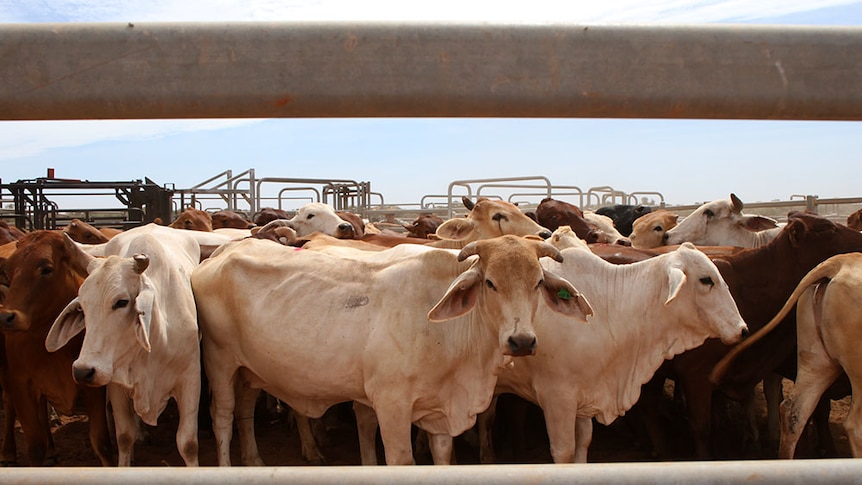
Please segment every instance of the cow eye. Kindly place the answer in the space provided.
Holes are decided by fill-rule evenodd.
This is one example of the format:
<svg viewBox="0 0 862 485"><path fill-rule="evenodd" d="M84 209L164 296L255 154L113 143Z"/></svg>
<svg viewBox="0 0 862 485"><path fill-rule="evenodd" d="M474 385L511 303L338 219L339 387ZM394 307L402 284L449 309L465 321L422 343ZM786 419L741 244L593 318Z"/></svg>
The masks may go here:
<svg viewBox="0 0 862 485"><path fill-rule="evenodd" d="M658 232L663 231L663 227L661 226L656 226L653 230Z"/></svg>
<svg viewBox="0 0 862 485"><path fill-rule="evenodd" d="M544 280L542 279L541 278L535 288L538 289L544 284Z"/></svg>
<svg viewBox="0 0 862 485"><path fill-rule="evenodd" d="M705 215L709 218L713 218L715 214L714 213L712 210L708 209L707 208L704 212Z"/></svg>
<svg viewBox="0 0 862 485"><path fill-rule="evenodd" d="M112 307L113 310L124 308L129 305L129 300L125 299L120 299L116 301Z"/></svg>
<svg viewBox="0 0 862 485"><path fill-rule="evenodd" d="M42 276L46 276L51 274L54 270L54 266L45 266L40 269L40 273Z"/></svg>
<svg viewBox="0 0 862 485"><path fill-rule="evenodd" d="M313 218L314 216L314 214L308 214L307 216L307 220L309 220Z"/></svg>
<svg viewBox="0 0 862 485"><path fill-rule="evenodd" d="M705 285L714 286L714 282L711 277L707 276L708 277L704 277L700 278L699 282Z"/></svg>
<svg viewBox="0 0 862 485"><path fill-rule="evenodd" d="M500 213L497 213L492 216L492 219L495 221L508 220L506 216L505 215Z"/></svg>
<svg viewBox="0 0 862 485"><path fill-rule="evenodd" d="M486 286L491 289L495 291L496 291L496 288L494 284L488 279L486 279Z"/></svg>

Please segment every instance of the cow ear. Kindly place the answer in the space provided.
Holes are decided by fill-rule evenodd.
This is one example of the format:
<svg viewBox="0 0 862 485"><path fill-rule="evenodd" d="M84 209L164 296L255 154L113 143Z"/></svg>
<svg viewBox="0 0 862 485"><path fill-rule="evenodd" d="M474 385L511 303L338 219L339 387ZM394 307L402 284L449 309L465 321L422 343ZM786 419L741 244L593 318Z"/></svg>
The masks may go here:
<svg viewBox="0 0 862 485"><path fill-rule="evenodd" d="M755 232L774 228L779 226L778 225L777 221L768 217L757 215L745 215L741 217L740 224L747 230Z"/></svg>
<svg viewBox="0 0 862 485"><path fill-rule="evenodd" d="M686 280L686 275L680 268L673 267L668 270L669 291L668 296L664 304L667 305L676 297L684 284Z"/></svg>
<svg viewBox="0 0 862 485"><path fill-rule="evenodd" d="M454 218L448 220L439 226L436 232L437 236L443 239L454 240L464 240L468 239L475 229L473 220L466 218Z"/></svg>
<svg viewBox="0 0 862 485"><path fill-rule="evenodd" d="M76 297L67 305L55 320L46 337L45 346L49 352L55 352L67 344L71 339L84 330L85 326L84 314L78 298Z"/></svg>
<svg viewBox="0 0 862 485"><path fill-rule="evenodd" d="M147 352L151 352L151 346L149 337L154 303L155 291L149 283L148 278L142 277L142 287L135 300L135 308L137 316L135 324L135 332L137 340Z"/></svg>
<svg viewBox="0 0 862 485"><path fill-rule="evenodd" d="M482 275L478 270L470 269L461 274L451 285L440 301L428 312L428 320L436 322L441 322L461 316L469 312L475 305L482 280Z"/></svg>
<svg viewBox="0 0 862 485"><path fill-rule="evenodd" d="M566 280L548 271L544 271L543 294L546 302L550 308L557 312L574 318L584 323L588 323L587 318L593 315L593 310L588 302L583 295Z"/></svg>

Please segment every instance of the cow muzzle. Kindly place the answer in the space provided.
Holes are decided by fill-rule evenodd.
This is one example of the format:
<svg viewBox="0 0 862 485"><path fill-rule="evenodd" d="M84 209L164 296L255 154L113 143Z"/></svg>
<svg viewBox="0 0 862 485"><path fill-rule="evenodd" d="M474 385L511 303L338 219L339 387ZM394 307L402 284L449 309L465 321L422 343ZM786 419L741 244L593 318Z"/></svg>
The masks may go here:
<svg viewBox="0 0 862 485"><path fill-rule="evenodd" d="M73 378L78 383L96 387L101 386L106 384L106 382L101 382L102 379L98 378L99 374L95 367L76 363L73 366Z"/></svg>
<svg viewBox="0 0 862 485"><path fill-rule="evenodd" d="M17 311L4 310L0 312L0 330L9 331L25 331L29 329L29 322L25 315Z"/></svg>
<svg viewBox="0 0 862 485"><path fill-rule="evenodd" d="M504 355L519 356L529 356L535 354L537 345L537 339L535 335L531 333L523 333L509 336L507 343L508 348Z"/></svg>
<svg viewBox="0 0 862 485"><path fill-rule="evenodd" d="M336 238L341 239L354 239L356 235L355 231L353 227L350 223L343 223L338 225L337 229Z"/></svg>

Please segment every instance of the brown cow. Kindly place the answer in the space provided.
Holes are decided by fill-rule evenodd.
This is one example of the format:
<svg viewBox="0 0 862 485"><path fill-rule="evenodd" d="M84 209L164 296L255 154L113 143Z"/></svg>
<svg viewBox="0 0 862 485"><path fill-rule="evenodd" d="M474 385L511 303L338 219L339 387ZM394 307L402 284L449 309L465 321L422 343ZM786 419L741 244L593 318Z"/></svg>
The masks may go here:
<svg viewBox="0 0 862 485"><path fill-rule="evenodd" d="M212 229L226 228L249 229L254 227L254 223L249 220L242 214L238 212L229 210L221 210L211 214L211 221Z"/></svg>
<svg viewBox="0 0 862 485"><path fill-rule="evenodd" d="M62 230L71 237L75 241L84 244L99 244L108 242L110 238L98 229L91 225L79 219L75 218Z"/></svg>
<svg viewBox="0 0 862 485"><path fill-rule="evenodd" d="M0 220L0 245L2 245L20 239L25 233L20 230L15 226L11 226L5 221Z"/></svg>
<svg viewBox="0 0 862 485"><path fill-rule="evenodd" d="M169 227L180 229L192 230L208 232L212 232L213 228L212 217L209 212L191 207L187 207L173 222L169 223Z"/></svg>
<svg viewBox="0 0 862 485"><path fill-rule="evenodd" d="M847 226L852 229L862 231L862 209L859 209L848 216L847 221Z"/></svg>
<svg viewBox="0 0 862 485"><path fill-rule="evenodd" d="M263 226L272 221L279 219L291 219L291 217L285 210L267 207L255 213L252 219L253 223L257 226Z"/></svg>
<svg viewBox="0 0 862 485"><path fill-rule="evenodd" d="M577 236L588 243L598 243L602 242L602 233L597 225L585 219L583 211L578 207L572 204L562 201L550 198L545 198L540 202L535 211L536 221L543 226L553 231L559 227L565 225L570 226Z"/></svg>
<svg viewBox="0 0 862 485"><path fill-rule="evenodd" d="M819 263L837 254L862 251L862 233L814 214L792 211L788 216L788 223L772 241L763 247L743 250L733 255L712 257L715 263L727 283L743 317L754 334L776 314L804 276ZM782 325L738 357L717 388L709 379L710 371L730 349L716 340L708 340L702 346L679 355L664 365L657 378L671 377L677 380L684 390L690 418L689 422L695 437L697 458L706 459L715 456L710 448L713 392L718 389L730 398L741 400L751 396L753 388L770 373L776 371L789 378L793 378L795 370L795 315L791 314ZM835 387L833 395L849 392Z"/></svg>
<svg viewBox="0 0 862 485"><path fill-rule="evenodd" d="M4 262L3 273L9 284L4 306L0 312L0 328L3 332L8 369L4 392L8 392L24 434L29 462L32 466L43 465L51 445L51 437L45 408L47 400L59 413L73 414L77 398L83 397L89 419L91 445L103 465L116 465L112 450L107 428L105 389L77 385L73 379L71 369L81 347L83 336L79 336L60 352L48 353L45 347L45 338L54 320L74 297L85 276L75 271L71 264L61 231L33 231L18 241L18 249Z"/></svg>
<svg viewBox="0 0 862 485"><path fill-rule="evenodd" d="M350 223L354 230L354 239L361 239L365 234L365 223L359 215L350 212L342 211L337 211L336 213L341 219Z"/></svg>
<svg viewBox="0 0 862 485"><path fill-rule="evenodd" d="M402 224L402 226L407 232L407 236L422 239L428 239L430 235L435 234L438 227L444 222L443 219L436 215L432 214L421 214L415 218L410 225Z"/></svg>

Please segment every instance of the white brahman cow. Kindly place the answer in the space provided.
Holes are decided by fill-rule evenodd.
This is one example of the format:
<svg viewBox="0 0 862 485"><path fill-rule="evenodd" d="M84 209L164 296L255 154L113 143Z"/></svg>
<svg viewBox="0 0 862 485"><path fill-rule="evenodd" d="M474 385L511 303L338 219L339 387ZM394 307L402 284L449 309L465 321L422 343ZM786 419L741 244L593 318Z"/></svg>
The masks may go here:
<svg viewBox="0 0 862 485"><path fill-rule="evenodd" d="M545 271L559 274L576 285L595 311L589 325L574 325L563 316L539 308L535 318L535 332L541 344L534 357L520 360L500 373L496 393L513 393L540 406L544 412L553 460L558 463L585 462L592 434L592 417L604 424L609 424L633 406L639 397L642 385L650 379L664 360L701 344L708 338L718 337L728 344L737 343L747 332L747 328L721 275L707 256L690 244L684 244L676 250L641 262L624 265L610 264L582 246L562 250L564 261L560 263L547 258L541 259ZM489 443L484 437L492 419L480 418L481 443ZM490 450L483 450L483 456L489 456Z"/></svg>
<svg viewBox="0 0 862 485"><path fill-rule="evenodd" d="M734 348L716 366L711 377L712 381L718 381L737 354L754 344L780 324L786 315L796 307L797 344L797 376L791 396L781 404L781 428L779 450L779 458L793 459L798 441L822 395L844 371L848 375L854 393L862 386L862 360L859 349L862 342L862 314L859 310L862 305L862 253L848 253L831 257L812 269L799 283L777 315L747 341ZM862 457L862 406L854 395L845 424L853 456L857 458Z"/></svg>
<svg viewBox="0 0 862 485"><path fill-rule="evenodd" d="M213 393L212 410L220 465L230 465L229 449L235 417L240 436L243 464L261 464L253 429L254 402L259 389L265 390L305 416L318 417L336 403L354 400L359 428L374 437L378 417L387 464L412 464L411 422L430 433L432 443L448 440L473 426L477 414L488 407L499 371L512 357L532 354L538 344L533 333L534 317L539 307L566 315L566 325L580 325L591 312L589 305L568 282L541 268L540 256L560 258L559 251L544 242L509 236L468 244L461 252L418 245L402 245L380 252L334 248L354 253L348 258L251 239L229 244L195 270L191 277L200 319L204 363ZM449 463L452 449L435 445L435 463Z"/></svg>
<svg viewBox="0 0 862 485"><path fill-rule="evenodd" d="M750 248L763 246L773 239L781 229L775 220L765 216L742 214L743 202L734 194L730 194L730 199L719 199L703 204L666 233L666 245L675 245L687 242L703 246L736 246Z"/></svg>
<svg viewBox="0 0 862 485"><path fill-rule="evenodd" d="M96 258L84 251L66 235L66 241L76 264L89 272L76 297L58 316L46 339L46 347L50 352L59 349L78 333L86 330L81 351L72 369L76 381L94 386L107 386L109 400L113 408L120 466L130 466L137 427L135 412L147 424L154 425L171 397L178 403L179 419L176 441L181 456L188 466L198 466L197 421L201 386L199 333L190 277L200 258L200 248L192 232L151 224L122 232L106 244L104 258Z"/></svg>
<svg viewBox="0 0 862 485"><path fill-rule="evenodd" d="M278 226L284 226L292 228L298 237L306 236L318 232L342 239L353 239L356 235L353 225L340 217L332 207L324 203L316 202L311 202L300 207L291 219L278 219L268 222L259 231L269 231Z"/></svg>

